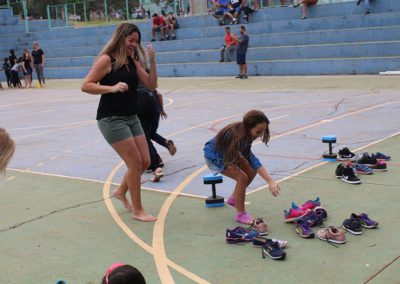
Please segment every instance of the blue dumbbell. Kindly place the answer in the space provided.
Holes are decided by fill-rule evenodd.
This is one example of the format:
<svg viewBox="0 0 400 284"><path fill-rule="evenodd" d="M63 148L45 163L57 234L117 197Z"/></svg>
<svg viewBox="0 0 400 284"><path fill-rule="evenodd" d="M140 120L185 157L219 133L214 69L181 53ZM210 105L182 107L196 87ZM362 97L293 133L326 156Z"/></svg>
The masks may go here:
<svg viewBox="0 0 400 284"><path fill-rule="evenodd" d="M223 179L222 175L218 174L217 175L211 174L210 174L203 177L204 184L211 184L212 186L212 196L208 197L205 201L206 207L219 207L224 206L224 198L216 195L216 184L218 183L222 183Z"/></svg>
<svg viewBox="0 0 400 284"><path fill-rule="evenodd" d="M337 154L332 152L332 144L335 143L336 143L336 135L326 135L322 137L322 142L324 143L328 143L329 145L329 152L325 152L322 156L323 160L330 162L334 162L337 161Z"/></svg>

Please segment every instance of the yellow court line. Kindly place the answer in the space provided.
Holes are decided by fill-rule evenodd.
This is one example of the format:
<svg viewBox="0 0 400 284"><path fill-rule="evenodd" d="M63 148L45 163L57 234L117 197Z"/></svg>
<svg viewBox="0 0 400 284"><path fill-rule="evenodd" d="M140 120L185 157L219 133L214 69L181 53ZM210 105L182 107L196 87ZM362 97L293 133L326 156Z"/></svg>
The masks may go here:
<svg viewBox="0 0 400 284"><path fill-rule="evenodd" d="M109 212L113 219L116 223L123 231L128 237L145 250L149 253L154 255L155 249L140 239L124 222L120 217L114 207L111 200L110 195L110 189L112 180L115 175L124 163L123 161L118 164L108 176L103 188L103 198L106 206ZM166 257L164 251L164 255L161 260L164 270L159 271L160 277L163 283L174 283L172 276L168 278L168 282L165 282L165 280L170 274L168 270L167 265L173 268L183 275L194 281L198 283L209 283L203 279L180 266L175 263ZM174 200L178 194L171 194L169 198L173 197ZM157 266L158 261L158 257L155 257ZM186 185L185 183L182 187L182 190ZM154 238L153 240L153 247L154 245ZM202 168L199 170L203 170ZM156 226L158 220L155 225Z"/></svg>
<svg viewBox="0 0 400 284"><path fill-rule="evenodd" d="M151 254L153 254L153 248L143 241L125 224L116 211L115 208L112 203L110 196L110 188L112 180L117 171L121 168L124 163L123 161L116 166L108 176L103 188L103 198L106 206L110 214L119 227L123 230L125 234L141 247L145 250Z"/></svg>
<svg viewBox="0 0 400 284"><path fill-rule="evenodd" d="M163 236L165 221L169 209L176 198L177 194L172 194L167 199L162 206L162 211L160 211L160 215L158 220L155 225L153 232L153 248L155 245L158 249L153 251L157 253L155 259L161 280L164 276L167 281L173 281L171 282L163 282L166 283L174 283L167 266L168 265L175 269L182 274L188 277L199 277L169 260L166 255L163 238L158 238L155 232L159 233ZM147 248L151 248L135 235L118 216L118 218L113 218L125 233L133 240L141 246L145 244ZM199 174L207 168L203 166L183 181L173 192L181 192L186 186L191 181ZM110 213L117 214L110 200L106 198L108 206ZM122 166L123 162L118 167L114 169L107 180L111 183L112 178L121 166ZM333 99L316 101L319 102L337 100L338 98ZM370 109L391 103L389 102L381 105L368 108L366 109ZM340 117L345 117L351 114L345 114ZM306 128L303 127L299 129L306 129L312 126L307 126ZM176 135L181 132L180 131L170 135ZM324 123L322 122L318 122L315 126ZM293 130L287 133L287 135L292 134ZM359 113L359 111L351 112L353 114ZM279 137L283 137L282 133ZM110 211L111 207L114 211ZM201 283L208 283L206 282L198 282ZM299 103L294 105L300 105ZM119 222L123 222L120 225ZM108 189L109 191L109 184ZM104 197L104 190L103 195Z"/></svg>
<svg viewBox="0 0 400 284"><path fill-rule="evenodd" d="M167 266L167 257L165 252L164 241L164 226L167 214L172 204L175 200L177 196L176 194L171 194L164 202L160 210L156 221L153 230L153 254L156 265L158 271L160 276L161 282L167 284L174 283L172 276ZM207 167L203 166L193 173L182 182L174 191L174 193L179 193L199 174ZM180 273L197 282L198 283L210 283L205 280L197 276L192 273L185 270L181 270Z"/></svg>

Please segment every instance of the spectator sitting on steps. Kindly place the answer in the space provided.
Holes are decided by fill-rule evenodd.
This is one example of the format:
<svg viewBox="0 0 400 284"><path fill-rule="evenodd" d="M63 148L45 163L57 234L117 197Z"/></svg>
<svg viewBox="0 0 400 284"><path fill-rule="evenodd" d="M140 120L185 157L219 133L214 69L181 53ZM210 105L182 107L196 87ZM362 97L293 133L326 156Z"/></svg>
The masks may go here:
<svg viewBox="0 0 400 284"><path fill-rule="evenodd" d="M220 50L221 58L219 62L231 62L236 48L237 42L232 38L236 37L236 34L232 32L231 33L230 27L226 27L225 30L226 35L225 36L225 43L221 49ZM226 60L225 58L226 56Z"/></svg>
<svg viewBox="0 0 400 284"><path fill-rule="evenodd" d="M357 3L357 5L360 5L361 2L363 2L365 7L365 15L370 14L370 0L358 0Z"/></svg>
<svg viewBox="0 0 400 284"><path fill-rule="evenodd" d="M172 12L169 12L165 21L166 21L166 29L165 33L166 33L165 37L166 39L170 39L169 34L169 30L171 30L172 36L171 34L172 40L174 40L176 39L175 30L179 28L179 24L176 17L174 16Z"/></svg>
<svg viewBox="0 0 400 284"><path fill-rule="evenodd" d="M300 0L297 4L292 7L296 8L298 7L302 4L303 6L302 11L302 15L301 19L306 19L307 17L307 10L309 6L312 6L317 5L318 1L319 0Z"/></svg>
<svg viewBox="0 0 400 284"><path fill-rule="evenodd" d="M232 19L231 25L232 24L237 24L239 19L238 18L239 13L240 9L241 1L239 0L229 0L229 8L227 13L225 14Z"/></svg>
<svg viewBox="0 0 400 284"><path fill-rule="evenodd" d="M152 23L152 38L151 42L152 42L156 41L155 36L156 36L156 32L160 32L161 36L160 41L164 41L165 40L164 35L166 24L166 23L163 17L158 15L156 12L152 17L153 18Z"/></svg>
<svg viewBox="0 0 400 284"><path fill-rule="evenodd" d="M215 10L211 15L219 20L219 24L222 25L224 25L225 18L228 11L228 0L218 0L218 1L215 5L216 9Z"/></svg>

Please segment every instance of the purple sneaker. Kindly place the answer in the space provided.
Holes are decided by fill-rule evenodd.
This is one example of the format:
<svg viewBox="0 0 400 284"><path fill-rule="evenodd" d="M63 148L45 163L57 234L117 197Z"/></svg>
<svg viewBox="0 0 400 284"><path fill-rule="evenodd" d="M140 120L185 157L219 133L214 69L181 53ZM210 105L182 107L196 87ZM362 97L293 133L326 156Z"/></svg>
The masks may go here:
<svg viewBox="0 0 400 284"><path fill-rule="evenodd" d="M300 219L296 221L295 229L298 234L303 238L313 238L314 236L314 234L311 228L311 223L302 219Z"/></svg>
<svg viewBox="0 0 400 284"><path fill-rule="evenodd" d="M233 229L226 229L226 239L227 243L232 244L242 243L247 242L251 242L254 238L258 236L257 232L255 231L249 231L246 229L242 227L239 226Z"/></svg>
<svg viewBox="0 0 400 284"><path fill-rule="evenodd" d="M377 153L370 155L374 158L378 160L382 160L389 161L391 158L391 156L383 154L384 153L377 152Z"/></svg>
<svg viewBox="0 0 400 284"><path fill-rule="evenodd" d="M351 217L359 219L361 223L361 226L365 228L372 229L378 227L379 223L375 221L370 219L367 214L363 213L362 213L359 215L358 215L354 213L351 216Z"/></svg>
<svg viewBox="0 0 400 284"><path fill-rule="evenodd" d="M298 220L300 220L310 223L311 228L312 227L317 225L321 225L322 224L324 219L323 216L313 211L309 211L305 216Z"/></svg>

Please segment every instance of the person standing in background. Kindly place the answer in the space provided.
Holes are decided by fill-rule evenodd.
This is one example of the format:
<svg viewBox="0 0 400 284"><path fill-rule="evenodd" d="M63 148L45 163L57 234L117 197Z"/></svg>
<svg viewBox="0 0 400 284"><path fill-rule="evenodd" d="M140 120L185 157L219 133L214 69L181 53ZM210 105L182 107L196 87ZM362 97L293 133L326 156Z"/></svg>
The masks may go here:
<svg viewBox="0 0 400 284"><path fill-rule="evenodd" d="M239 74L236 78L244 79L248 79L247 72L247 66L246 57L249 41L249 37L247 33L246 34L246 30L245 26L240 26L240 35L238 39L236 36L232 38L238 44L236 49L237 53L237 64L239 65L239 69L240 73Z"/></svg>
<svg viewBox="0 0 400 284"><path fill-rule="evenodd" d="M43 50L39 48L39 46L38 42L34 42L33 45L32 58L33 56L33 64L35 71L37 75L37 78L42 88L45 85L44 68L44 66L45 58Z"/></svg>

